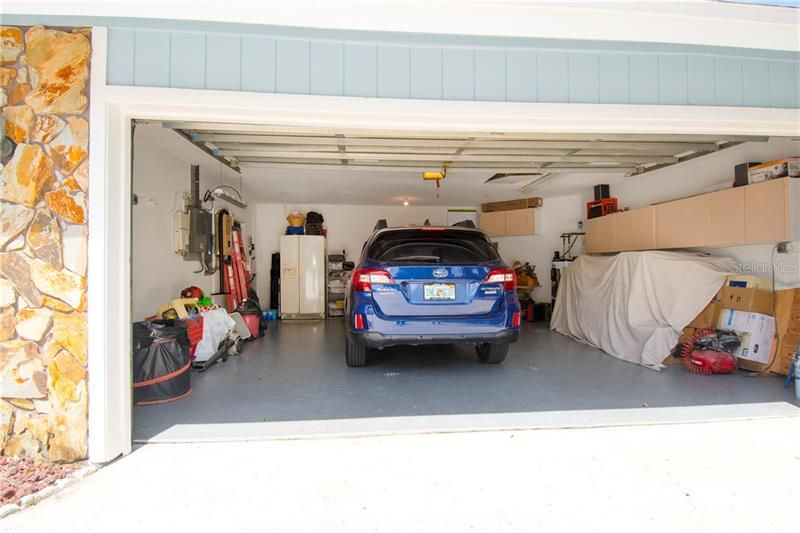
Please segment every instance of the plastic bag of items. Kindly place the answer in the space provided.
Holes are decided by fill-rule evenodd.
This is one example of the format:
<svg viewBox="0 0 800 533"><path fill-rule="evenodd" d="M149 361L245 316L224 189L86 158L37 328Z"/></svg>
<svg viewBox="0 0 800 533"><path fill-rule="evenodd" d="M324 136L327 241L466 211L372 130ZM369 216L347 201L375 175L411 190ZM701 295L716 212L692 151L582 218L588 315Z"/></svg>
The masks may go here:
<svg viewBox="0 0 800 533"><path fill-rule="evenodd" d="M190 343L186 325L179 321L169 320L156 320L133 323L133 397L135 405L148 405L170 402L186 397L191 393L190 376L191 360L189 351Z"/></svg>

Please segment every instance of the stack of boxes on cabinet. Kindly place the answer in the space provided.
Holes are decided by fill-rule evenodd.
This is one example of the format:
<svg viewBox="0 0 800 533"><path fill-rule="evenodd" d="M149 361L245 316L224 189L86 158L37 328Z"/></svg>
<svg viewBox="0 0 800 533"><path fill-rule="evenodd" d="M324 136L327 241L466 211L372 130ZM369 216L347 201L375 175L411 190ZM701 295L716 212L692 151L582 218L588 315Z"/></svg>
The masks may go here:
<svg viewBox="0 0 800 533"><path fill-rule="evenodd" d="M681 342L685 341L699 330L708 328L735 331L742 344L734 353L739 368L759 372L767 370L784 375L788 372L793 356L800 342L800 289L794 289L773 291L769 280L753 276L729 276L724 285L710 303L683 331Z"/></svg>

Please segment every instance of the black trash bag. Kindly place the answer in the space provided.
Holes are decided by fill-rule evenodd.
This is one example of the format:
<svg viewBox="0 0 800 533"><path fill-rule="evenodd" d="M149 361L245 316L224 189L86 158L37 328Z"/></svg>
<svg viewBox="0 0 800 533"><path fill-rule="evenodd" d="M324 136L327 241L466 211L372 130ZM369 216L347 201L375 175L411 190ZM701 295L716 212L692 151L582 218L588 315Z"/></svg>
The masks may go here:
<svg viewBox="0 0 800 533"><path fill-rule="evenodd" d="M191 393L190 374L189 338L186 326L181 322L173 320L156 320L152 321L137 322L133 324L133 397L135 405L146 405L164 403L177 400L187 396Z"/></svg>
<svg viewBox="0 0 800 533"><path fill-rule="evenodd" d="M309 211L306 215L306 224L321 224L324 222L324 218L319 212Z"/></svg>

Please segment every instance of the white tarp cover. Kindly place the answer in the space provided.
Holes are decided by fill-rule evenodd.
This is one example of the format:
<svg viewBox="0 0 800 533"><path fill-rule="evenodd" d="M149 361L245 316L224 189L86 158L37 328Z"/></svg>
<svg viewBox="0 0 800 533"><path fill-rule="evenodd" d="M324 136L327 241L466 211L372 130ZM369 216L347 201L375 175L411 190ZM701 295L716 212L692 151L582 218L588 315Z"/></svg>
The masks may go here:
<svg viewBox="0 0 800 533"><path fill-rule="evenodd" d="M221 308L202 313L203 319L203 334L202 338L198 344L195 353L195 360L199 362L207 361L217 350L220 343L229 333L235 325L235 323L226 310Z"/></svg>
<svg viewBox="0 0 800 533"><path fill-rule="evenodd" d="M696 254L656 251L620 253L614 256L580 256L568 267L563 269L550 329L597 347L618 358L656 369L663 368L662 362L674 347L683 328L695 318L711 300L724 283L726 276L734 272L734 260L730 258L701 256Z"/></svg>

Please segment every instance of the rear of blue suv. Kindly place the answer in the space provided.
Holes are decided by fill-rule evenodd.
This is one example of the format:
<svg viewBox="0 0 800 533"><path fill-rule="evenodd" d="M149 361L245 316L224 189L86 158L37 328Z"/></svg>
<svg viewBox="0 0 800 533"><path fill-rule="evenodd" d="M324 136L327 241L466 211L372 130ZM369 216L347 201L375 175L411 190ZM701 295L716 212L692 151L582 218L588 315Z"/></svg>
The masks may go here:
<svg viewBox="0 0 800 533"><path fill-rule="evenodd" d="M519 338L520 306L516 293L516 277L514 271L504 263L484 233L474 228L422 226L418 227L383 229L375 232L365 245L362 255L348 287L346 361L349 367L365 366L367 349L398 345L441 344L475 344L479 360L488 363L500 363L505 359L509 344Z"/></svg>

